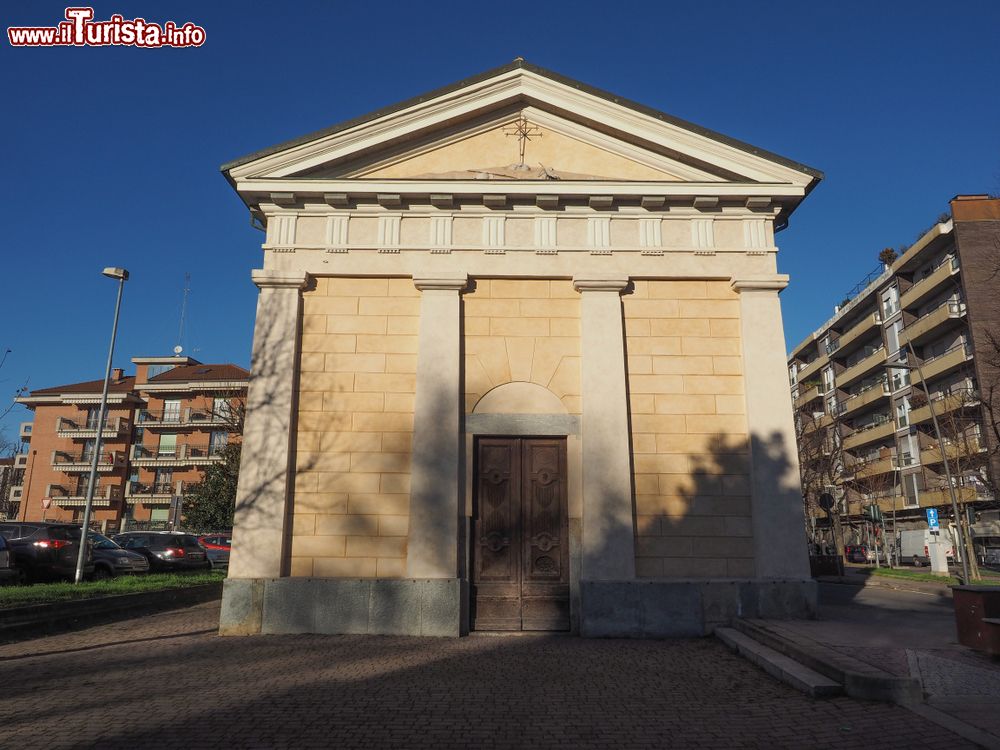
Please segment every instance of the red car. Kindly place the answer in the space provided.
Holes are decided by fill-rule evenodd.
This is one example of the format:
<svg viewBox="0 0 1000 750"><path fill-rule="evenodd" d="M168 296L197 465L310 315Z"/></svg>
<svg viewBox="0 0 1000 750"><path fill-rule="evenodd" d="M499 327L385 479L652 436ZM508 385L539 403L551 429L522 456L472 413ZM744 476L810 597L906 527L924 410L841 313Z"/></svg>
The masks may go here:
<svg viewBox="0 0 1000 750"><path fill-rule="evenodd" d="M199 540L207 552L213 568L228 568L231 546L231 532L225 532L203 535L199 536Z"/></svg>

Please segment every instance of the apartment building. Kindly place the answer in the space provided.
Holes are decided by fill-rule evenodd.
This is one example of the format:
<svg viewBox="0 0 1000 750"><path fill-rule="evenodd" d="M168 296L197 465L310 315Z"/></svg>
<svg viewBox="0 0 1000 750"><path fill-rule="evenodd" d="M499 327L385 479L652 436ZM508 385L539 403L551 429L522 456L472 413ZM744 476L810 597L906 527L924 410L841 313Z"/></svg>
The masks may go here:
<svg viewBox="0 0 1000 750"><path fill-rule="evenodd" d="M980 510L994 504L993 484L1000 475L993 403L1000 388L991 333L1000 332L1000 309L996 301L1000 263L1000 200L979 196L957 196L951 203L951 216L944 216L896 259L869 278L860 291L836 309L835 315L791 351L788 362L807 511L822 528L828 515L818 507L818 495L827 490L841 503L841 516L855 522L873 505L904 528L925 526L926 508L938 508L942 519L952 518L945 457L958 500ZM932 407L938 419L940 434L933 428Z"/></svg>
<svg viewBox="0 0 1000 750"><path fill-rule="evenodd" d="M23 483L24 466L27 457L23 454L19 453L8 457L0 458L0 513L0 517L6 517L16 496L19 500Z"/></svg>
<svg viewBox="0 0 1000 750"><path fill-rule="evenodd" d="M147 524L166 524L176 511L186 486L198 482L206 466L221 459L220 451L229 441L238 439L249 372L233 364L203 364L188 356L133 358L137 374L126 376L121 369L113 370L109 390L107 415L102 425L98 425L102 380L38 389L17 400L34 412L34 420L20 425L24 451L14 458L23 464L24 476L8 508L8 517L24 520L81 521L99 426L102 439L92 517L101 528L112 530Z"/></svg>

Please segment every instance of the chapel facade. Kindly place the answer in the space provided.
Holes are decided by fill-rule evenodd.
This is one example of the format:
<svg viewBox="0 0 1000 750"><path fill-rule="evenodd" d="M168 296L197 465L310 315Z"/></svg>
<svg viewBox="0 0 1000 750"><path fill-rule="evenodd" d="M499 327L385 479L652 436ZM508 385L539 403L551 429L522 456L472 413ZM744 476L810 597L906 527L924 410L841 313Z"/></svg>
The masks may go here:
<svg viewBox="0 0 1000 750"><path fill-rule="evenodd" d="M778 292L788 283L776 270L775 234L823 175L803 165L518 61L367 116L228 163L222 170L266 234L263 265L251 275L259 290L232 555L223 601L221 633L373 633L458 636L473 630L559 630L597 636L701 635L737 616L802 616L814 609L815 591L809 572Z"/></svg>

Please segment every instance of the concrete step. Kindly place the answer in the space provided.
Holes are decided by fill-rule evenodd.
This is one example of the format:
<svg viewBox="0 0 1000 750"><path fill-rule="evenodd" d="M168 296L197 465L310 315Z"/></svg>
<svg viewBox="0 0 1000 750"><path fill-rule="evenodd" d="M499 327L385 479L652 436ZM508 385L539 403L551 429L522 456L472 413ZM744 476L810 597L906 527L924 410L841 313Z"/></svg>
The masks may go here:
<svg viewBox="0 0 1000 750"><path fill-rule="evenodd" d="M842 685L802 665L788 657L731 628L716 628L715 635L728 647L776 678L802 692L815 698L822 698L843 694Z"/></svg>
<svg viewBox="0 0 1000 750"><path fill-rule="evenodd" d="M923 698L922 688L918 678L894 676L869 664L804 637L782 627L781 621L737 619L732 626L742 634L784 655L842 685L846 694L855 698L909 705L921 704Z"/></svg>

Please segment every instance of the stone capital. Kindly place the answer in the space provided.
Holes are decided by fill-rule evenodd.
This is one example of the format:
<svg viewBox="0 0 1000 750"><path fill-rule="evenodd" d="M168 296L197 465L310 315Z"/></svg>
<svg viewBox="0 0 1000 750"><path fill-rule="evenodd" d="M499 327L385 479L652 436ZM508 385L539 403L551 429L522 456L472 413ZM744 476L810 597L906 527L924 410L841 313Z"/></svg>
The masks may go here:
<svg viewBox="0 0 1000 750"><path fill-rule="evenodd" d="M628 285L630 280L627 275L617 274L608 274L610 275L578 276L573 277L573 285L575 290L579 292L612 292L621 293Z"/></svg>
<svg viewBox="0 0 1000 750"><path fill-rule="evenodd" d="M253 269L251 275L253 283L259 288L278 288L303 289L309 282L310 276L307 272L299 271L264 269Z"/></svg>
<svg viewBox="0 0 1000 750"><path fill-rule="evenodd" d="M421 291L429 291L433 290L448 291L462 291L468 286L468 274L460 273L462 274L439 274L432 277L413 277L413 282L416 288Z"/></svg>
<svg viewBox="0 0 1000 750"><path fill-rule="evenodd" d="M731 282L731 288L735 291L739 293L746 291L769 291L778 292L784 289L788 285L789 277L787 274L768 274L766 275L756 275L737 278L733 278Z"/></svg>

